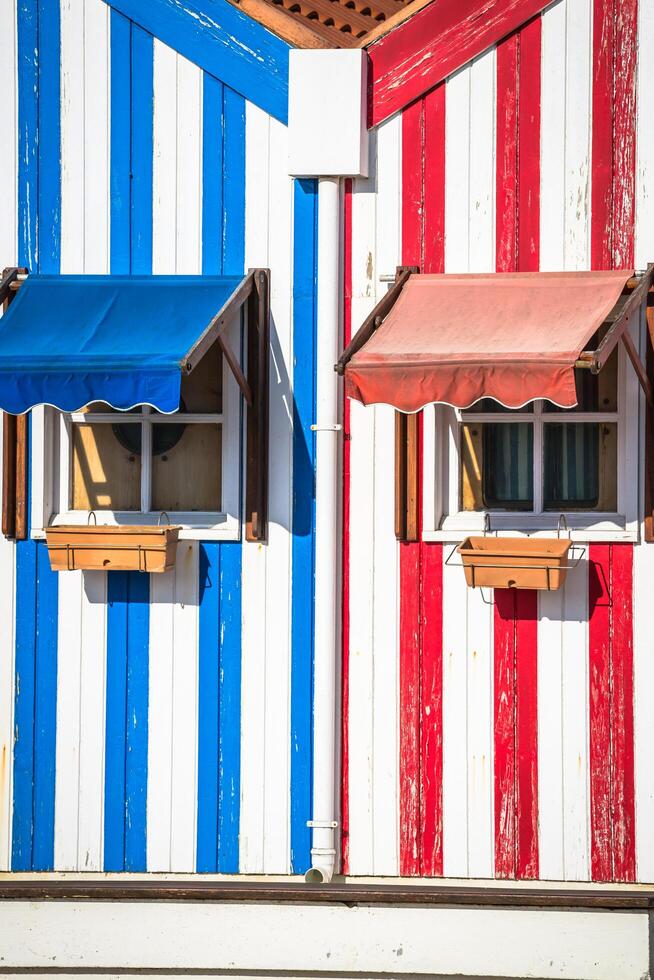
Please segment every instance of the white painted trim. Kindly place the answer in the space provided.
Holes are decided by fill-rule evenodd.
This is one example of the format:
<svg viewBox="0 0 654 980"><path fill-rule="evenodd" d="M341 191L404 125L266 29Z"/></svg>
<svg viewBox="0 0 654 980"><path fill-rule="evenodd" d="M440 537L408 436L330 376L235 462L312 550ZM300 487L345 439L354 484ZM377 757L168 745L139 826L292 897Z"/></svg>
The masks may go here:
<svg viewBox="0 0 654 980"><path fill-rule="evenodd" d="M459 422L527 422L534 425L534 502L542 498L542 467L538 465L536 432L547 422L558 418L542 413L542 404L535 401L533 413L519 412L509 414L462 411L441 407L435 414L436 422L427 414L428 437L424 444L425 471L424 496L429 498L423 509L424 520L423 541L458 542L468 535L483 533L485 513L459 511L460 474ZM569 412L560 418L571 422L613 422L618 424L617 489L618 513L571 512L566 515L573 540L581 542L594 540L635 542L639 540L638 487L642 472L642 455L638 452L640 386L621 345L618 351L618 411L611 413ZM539 536L557 531L559 514L554 512L519 512L492 510L490 514L492 532ZM632 338L639 347L645 330L644 317L635 315L629 328ZM445 463L434 457L438 446L447 446ZM442 483L437 487L437 472Z"/></svg>
<svg viewBox="0 0 654 980"><path fill-rule="evenodd" d="M313 904L98 902L1 902L0 956L5 970L50 971L55 955L57 970L152 971L165 969L216 972L258 971L263 976L295 973L324 975L325 968L349 976L371 974L489 977L532 977L586 980L640 980L649 973L649 918L646 912L568 911L557 910L355 906Z"/></svg>

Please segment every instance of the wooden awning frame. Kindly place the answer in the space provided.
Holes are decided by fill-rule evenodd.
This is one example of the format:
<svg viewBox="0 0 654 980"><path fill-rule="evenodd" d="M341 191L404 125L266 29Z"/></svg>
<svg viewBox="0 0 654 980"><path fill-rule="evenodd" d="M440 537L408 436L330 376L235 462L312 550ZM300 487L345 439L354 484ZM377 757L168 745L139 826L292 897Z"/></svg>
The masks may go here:
<svg viewBox="0 0 654 980"><path fill-rule="evenodd" d="M622 295L629 297L609 317L610 326L596 349L583 351L574 366L578 368L588 369L594 374L599 374L618 343L622 342L648 403L646 443L646 508L645 539L654 542L654 401L654 263L649 263L646 270L635 275L626 282ZM395 534L398 541L413 542L420 540L419 487L419 431L418 416L395 411ZM399 266L392 286L370 313L345 349L334 368L342 376L349 361L368 341L383 322L394 306L411 274L419 273L419 267ZM632 315L641 307L646 307L648 331L647 340L648 348L647 363L643 364L627 329Z"/></svg>
<svg viewBox="0 0 654 980"><path fill-rule="evenodd" d="M268 534L268 440L270 305L270 269L255 268L250 270L213 318L184 359L182 366L184 373L191 374L211 347L217 343L242 393L247 406L247 455L245 497L246 505L245 518L246 540L265 544ZM16 416L3 412L2 534L9 538L24 540L27 536L27 415ZM227 328L247 303L247 369L243 370L227 339ZM4 269L0 281L0 304L7 305L12 300L28 273L28 269L11 267Z"/></svg>

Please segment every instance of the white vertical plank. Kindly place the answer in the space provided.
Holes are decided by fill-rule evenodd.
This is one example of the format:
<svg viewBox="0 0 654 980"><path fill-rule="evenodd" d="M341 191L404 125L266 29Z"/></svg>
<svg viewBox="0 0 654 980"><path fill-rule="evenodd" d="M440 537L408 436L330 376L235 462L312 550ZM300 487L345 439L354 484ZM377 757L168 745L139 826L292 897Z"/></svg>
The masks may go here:
<svg viewBox="0 0 654 980"><path fill-rule="evenodd" d="M271 270L271 335L269 440L275 451L270 454L269 471L269 531L266 566L266 607L269 611L266 623L266 709L265 726L266 760L264 779L265 814L264 869L266 873L287 873L290 869L290 732L291 618L293 423L292 219L293 207L293 183L287 172L287 128L272 118L270 124L268 255L267 265Z"/></svg>
<svg viewBox="0 0 654 980"><path fill-rule="evenodd" d="M564 876L566 880L589 880L590 874L589 722L588 607L588 561L583 561L569 573L565 587L562 644L562 703L564 822Z"/></svg>
<svg viewBox="0 0 654 980"><path fill-rule="evenodd" d="M494 723L493 610L489 590L471 589L466 591L467 605L467 729L468 833L468 872L471 877L490 878L494 873L494 789L493 770Z"/></svg>
<svg viewBox="0 0 654 980"><path fill-rule="evenodd" d="M443 867L445 877L466 877L469 871L468 701L468 634L467 591L464 578L456 568L443 567ZM470 232L471 160L470 156L471 92L472 67L468 65L449 78L446 83L445 210L445 271L449 273L470 271ZM474 173L478 175L483 164L476 156Z"/></svg>
<svg viewBox="0 0 654 980"><path fill-rule="evenodd" d="M560 590L540 593L537 635L537 693L538 751L539 877L546 880L563 880L565 875L564 844L563 728L562 701L563 666L564 592Z"/></svg>
<svg viewBox="0 0 654 980"><path fill-rule="evenodd" d="M15 630L15 544L0 535L0 871L8 871L11 867L12 782L13 737ZM1 471L2 427L0 425L0 467Z"/></svg>
<svg viewBox="0 0 654 980"><path fill-rule="evenodd" d="M84 271L85 233L85 51L84 44L85 0L61 0L61 118L61 273L80 273Z"/></svg>
<svg viewBox="0 0 654 980"><path fill-rule="evenodd" d="M544 272L565 269L565 176L566 154L565 148L566 134L566 52L567 0L560 0L543 11L541 23L542 36L541 45L541 137L540 240L540 267Z"/></svg>
<svg viewBox="0 0 654 980"><path fill-rule="evenodd" d="M291 602L290 592L292 544L292 372L292 183L286 171L287 137L285 128L248 103L246 113L246 266L267 266L271 269L270 444L276 448L270 459L269 536L267 546L243 543L243 637L241 813L241 870L248 872L285 873L289 871L290 851L290 740Z"/></svg>
<svg viewBox="0 0 654 980"><path fill-rule="evenodd" d="M147 801L147 869L153 872L192 872L195 867L197 791L199 559L198 542L183 541L178 544L175 570L151 577L149 650L148 788Z"/></svg>
<svg viewBox="0 0 654 980"><path fill-rule="evenodd" d="M652 763L652 747L654 743L654 660L652 653L651 583L654 577L654 548L643 543L641 527L641 542L634 547L634 659L635 815L637 881L654 883L654 767ZM639 18L638 29L637 118L637 160L635 261L636 268L644 268L649 261L654 261L654 132L651 125L651 112L649 106L654 85L654 66L651 55L654 45L654 5L642 2L638 7ZM644 449L641 437L641 460Z"/></svg>
<svg viewBox="0 0 654 980"><path fill-rule="evenodd" d="M495 268L495 195L496 173L495 163L496 149L495 121L496 117L496 49L492 48L470 65L469 167L469 239L468 250L469 272L493 272Z"/></svg>
<svg viewBox="0 0 654 980"><path fill-rule="evenodd" d="M349 767L349 861L351 874L372 874L375 866L375 794L374 775L376 767L375 711L378 707L375 701L376 636L375 631L375 564L376 496L375 445L376 411L351 400L350 405L350 480L349 601L349 698L348 725ZM373 176L353 181L352 196L351 274L352 280L351 320L353 333L376 302L375 265L376 204L373 154ZM393 715L386 720L390 723L397 711L393 705Z"/></svg>
<svg viewBox="0 0 654 980"><path fill-rule="evenodd" d="M57 683L55 826L54 858L56 870L77 870L78 844L79 756L81 680L81 633L82 571L61 574L58 591L58 638Z"/></svg>
<svg viewBox="0 0 654 980"><path fill-rule="evenodd" d="M373 574L374 601L373 614L374 659L373 666L373 736L372 777L374 797L373 820L373 873L377 875L397 875L399 870L399 549L394 533L394 485L389 476L394 470L394 411L387 406L376 406L374 426L374 551ZM379 281L379 276L392 272L401 260L401 202L398 189L401 185L401 116L396 116L377 129L376 154L377 204L376 209L376 238L372 272L376 287L375 301L379 301L388 287ZM357 493L365 498L364 488L360 485Z"/></svg>
<svg viewBox="0 0 654 980"><path fill-rule="evenodd" d="M566 57L565 152L564 269L569 270L582 270L590 267L590 186L592 75L592 0L566 0Z"/></svg>
<svg viewBox="0 0 654 980"><path fill-rule="evenodd" d="M181 274L199 274L201 269L202 207L202 71L182 56L177 56L177 148L176 193L177 218L176 223L176 273Z"/></svg>
<svg viewBox="0 0 654 980"><path fill-rule="evenodd" d="M175 640L175 570L150 576L148 731L147 841L147 870L151 872L170 871L171 860L172 788L173 696ZM178 553L185 545L179 544Z"/></svg>
<svg viewBox="0 0 654 980"><path fill-rule="evenodd" d="M85 871L101 871L103 866L104 781L106 680L106 656L107 574L101 571L83 572L81 586L80 607L81 657L80 663L79 766L78 789L78 842L77 869Z"/></svg>
<svg viewBox="0 0 654 980"><path fill-rule="evenodd" d="M155 37L153 48L153 218L152 268L154 274L173 274L176 270L177 238L177 85L178 55Z"/></svg>
<svg viewBox="0 0 654 980"><path fill-rule="evenodd" d="M588 880L590 871L589 831L588 742L588 562L582 560L577 567L569 571L564 589L554 593L542 593L539 598L538 648L538 754L539 790L539 861L540 877L545 880Z"/></svg>
<svg viewBox="0 0 654 980"><path fill-rule="evenodd" d="M445 877L465 877L469 874L468 823L468 769L467 640L468 619L467 612L467 587L461 569L445 566L443 570L443 865Z"/></svg>
<svg viewBox="0 0 654 980"><path fill-rule="evenodd" d="M445 273L467 272L469 268L469 205L470 183L470 92L471 69L468 65L446 80L446 92L445 203Z"/></svg>
<svg viewBox="0 0 654 980"><path fill-rule="evenodd" d="M84 188L85 199L84 230L85 256L84 272L88 274L105 274L109 272L110 184L110 8L101 0L84 0L84 40L85 48L84 69L85 73L84 82L85 113L84 126L85 153Z"/></svg>
<svg viewBox="0 0 654 980"><path fill-rule="evenodd" d="M107 273L109 261L110 165L109 157L110 73L110 23L108 6L99 0L61 0L61 271L68 273Z"/></svg>
<svg viewBox="0 0 654 980"><path fill-rule="evenodd" d="M3 128L3 148L0 154L0 187L4 188L0 200L0 253L3 257L2 266L15 264L17 260L17 164L18 142L17 99L17 37L16 0L4 0L0 5L0 36L2 40L2 58L0 58L0 90L3 94L3 105L5 109L5 124Z"/></svg>
<svg viewBox="0 0 654 980"><path fill-rule="evenodd" d="M106 574L102 572L78 572L62 574L59 582L58 599L57 723L54 852L56 870L100 870L102 866L104 777L105 701Z"/></svg>
<svg viewBox="0 0 654 980"><path fill-rule="evenodd" d="M196 843L198 725L198 641L199 619L199 545L197 541L183 541L178 546L175 570L175 589L173 613L173 634L174 638L171 711L172 733L170 758L172 794L170 804L170 872L192 872L195 867Z"/></svg>
<svg viewBox="0 0 654 980"><path fill-rule="evenodd" d="M244 542L242 553L242 673L241 696L241 797L240 820L240 872L245 873L261 873L264 865L264 780L266 744L264 738L264 725L266 702L265 678L266 660L266 634L265 625L267 616L266 573L267 546ZM266 266L268 257L269 164L269 140L270 118L250 102L246 104L246 210L245 267Z"/></svg>

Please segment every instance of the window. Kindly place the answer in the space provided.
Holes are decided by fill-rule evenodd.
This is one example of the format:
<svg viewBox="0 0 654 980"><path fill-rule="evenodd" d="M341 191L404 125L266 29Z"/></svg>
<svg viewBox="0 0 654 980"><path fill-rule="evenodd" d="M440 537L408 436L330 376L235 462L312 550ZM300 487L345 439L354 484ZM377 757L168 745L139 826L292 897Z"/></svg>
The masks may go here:
<svg viewBox="0 0 654 980"><path fill-rule="evenodd" d="M513 411L488 398L461 412L441 405L425 411L425 485L423 522L426 539L452 539L482 530L485 513L489 513L492 529L529 532L555 530L560 513L566 513L569 525L583 536L595 533L623 540L637 534L637 447L639 435L639 386L620 344L598 376L583 368L575 371L578 405L568 411L540 400ZM587 346L593 348L600 342L597 336Z"/></svg>
<svg viewBox="0 0 654 980"><path fill-rule="evenodd" d="M215 344L192 374L182 377L180 412L166 417L144 405L130 412L113 412L108 405L96 404L69 417L72 466L69 506L73 510L149 511L219 513L221 509L222 377L222 356Z"/></svg>
<svg viewBox="0 0 654 980"><path fill-rule="evenodd" d="M583 511L617 513L617 367L618 353L616 349L601 374L593 375L586 369L576 369L578 407L563 411L549 402L537 401L521 411L507 410L487 398L471 410L460 413L461 470L460 509L464 511L521 511L533 513Z"/></svg>
<svg viewBox="0 0 654 980"><path fill-rule="evenodd" d="M235 538L239 533L241 395L217 344L212 347L190 375L182 376L180 412L165 416L145 404L128 411L115 411L108 404L96 403L68 416L51 409L35 410L36 440L51 431L58 447L51 465L55 485L51 504L46 500L41 527L48 522L48 511L55 523L85 523L93 510L99 523L157 523L163 510L172 521L188 529L188 536ZM39 523L39 516L34 516L33 525Z"/></svg>

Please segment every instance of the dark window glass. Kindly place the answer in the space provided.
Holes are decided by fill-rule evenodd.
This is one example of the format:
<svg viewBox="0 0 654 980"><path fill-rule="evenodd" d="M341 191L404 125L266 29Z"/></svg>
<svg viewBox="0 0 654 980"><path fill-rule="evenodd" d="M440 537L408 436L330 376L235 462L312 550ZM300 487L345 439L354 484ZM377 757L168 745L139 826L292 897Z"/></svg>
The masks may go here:
<svg viewBox="0 0 654 980"><path fill-rule="evenodd" d="M592 510L612 512L617 511L617 425L613 423L548 423L544 428L544 509L549 510L566 509Z"/></svg>
<svg viewBox="0 0 654 980"><path fill-rule="evenodd" d="M533 509L533 426L529 423L484 423L482 432L483 452L483 482L482 491L484 508L529 510Z"/></svg>

